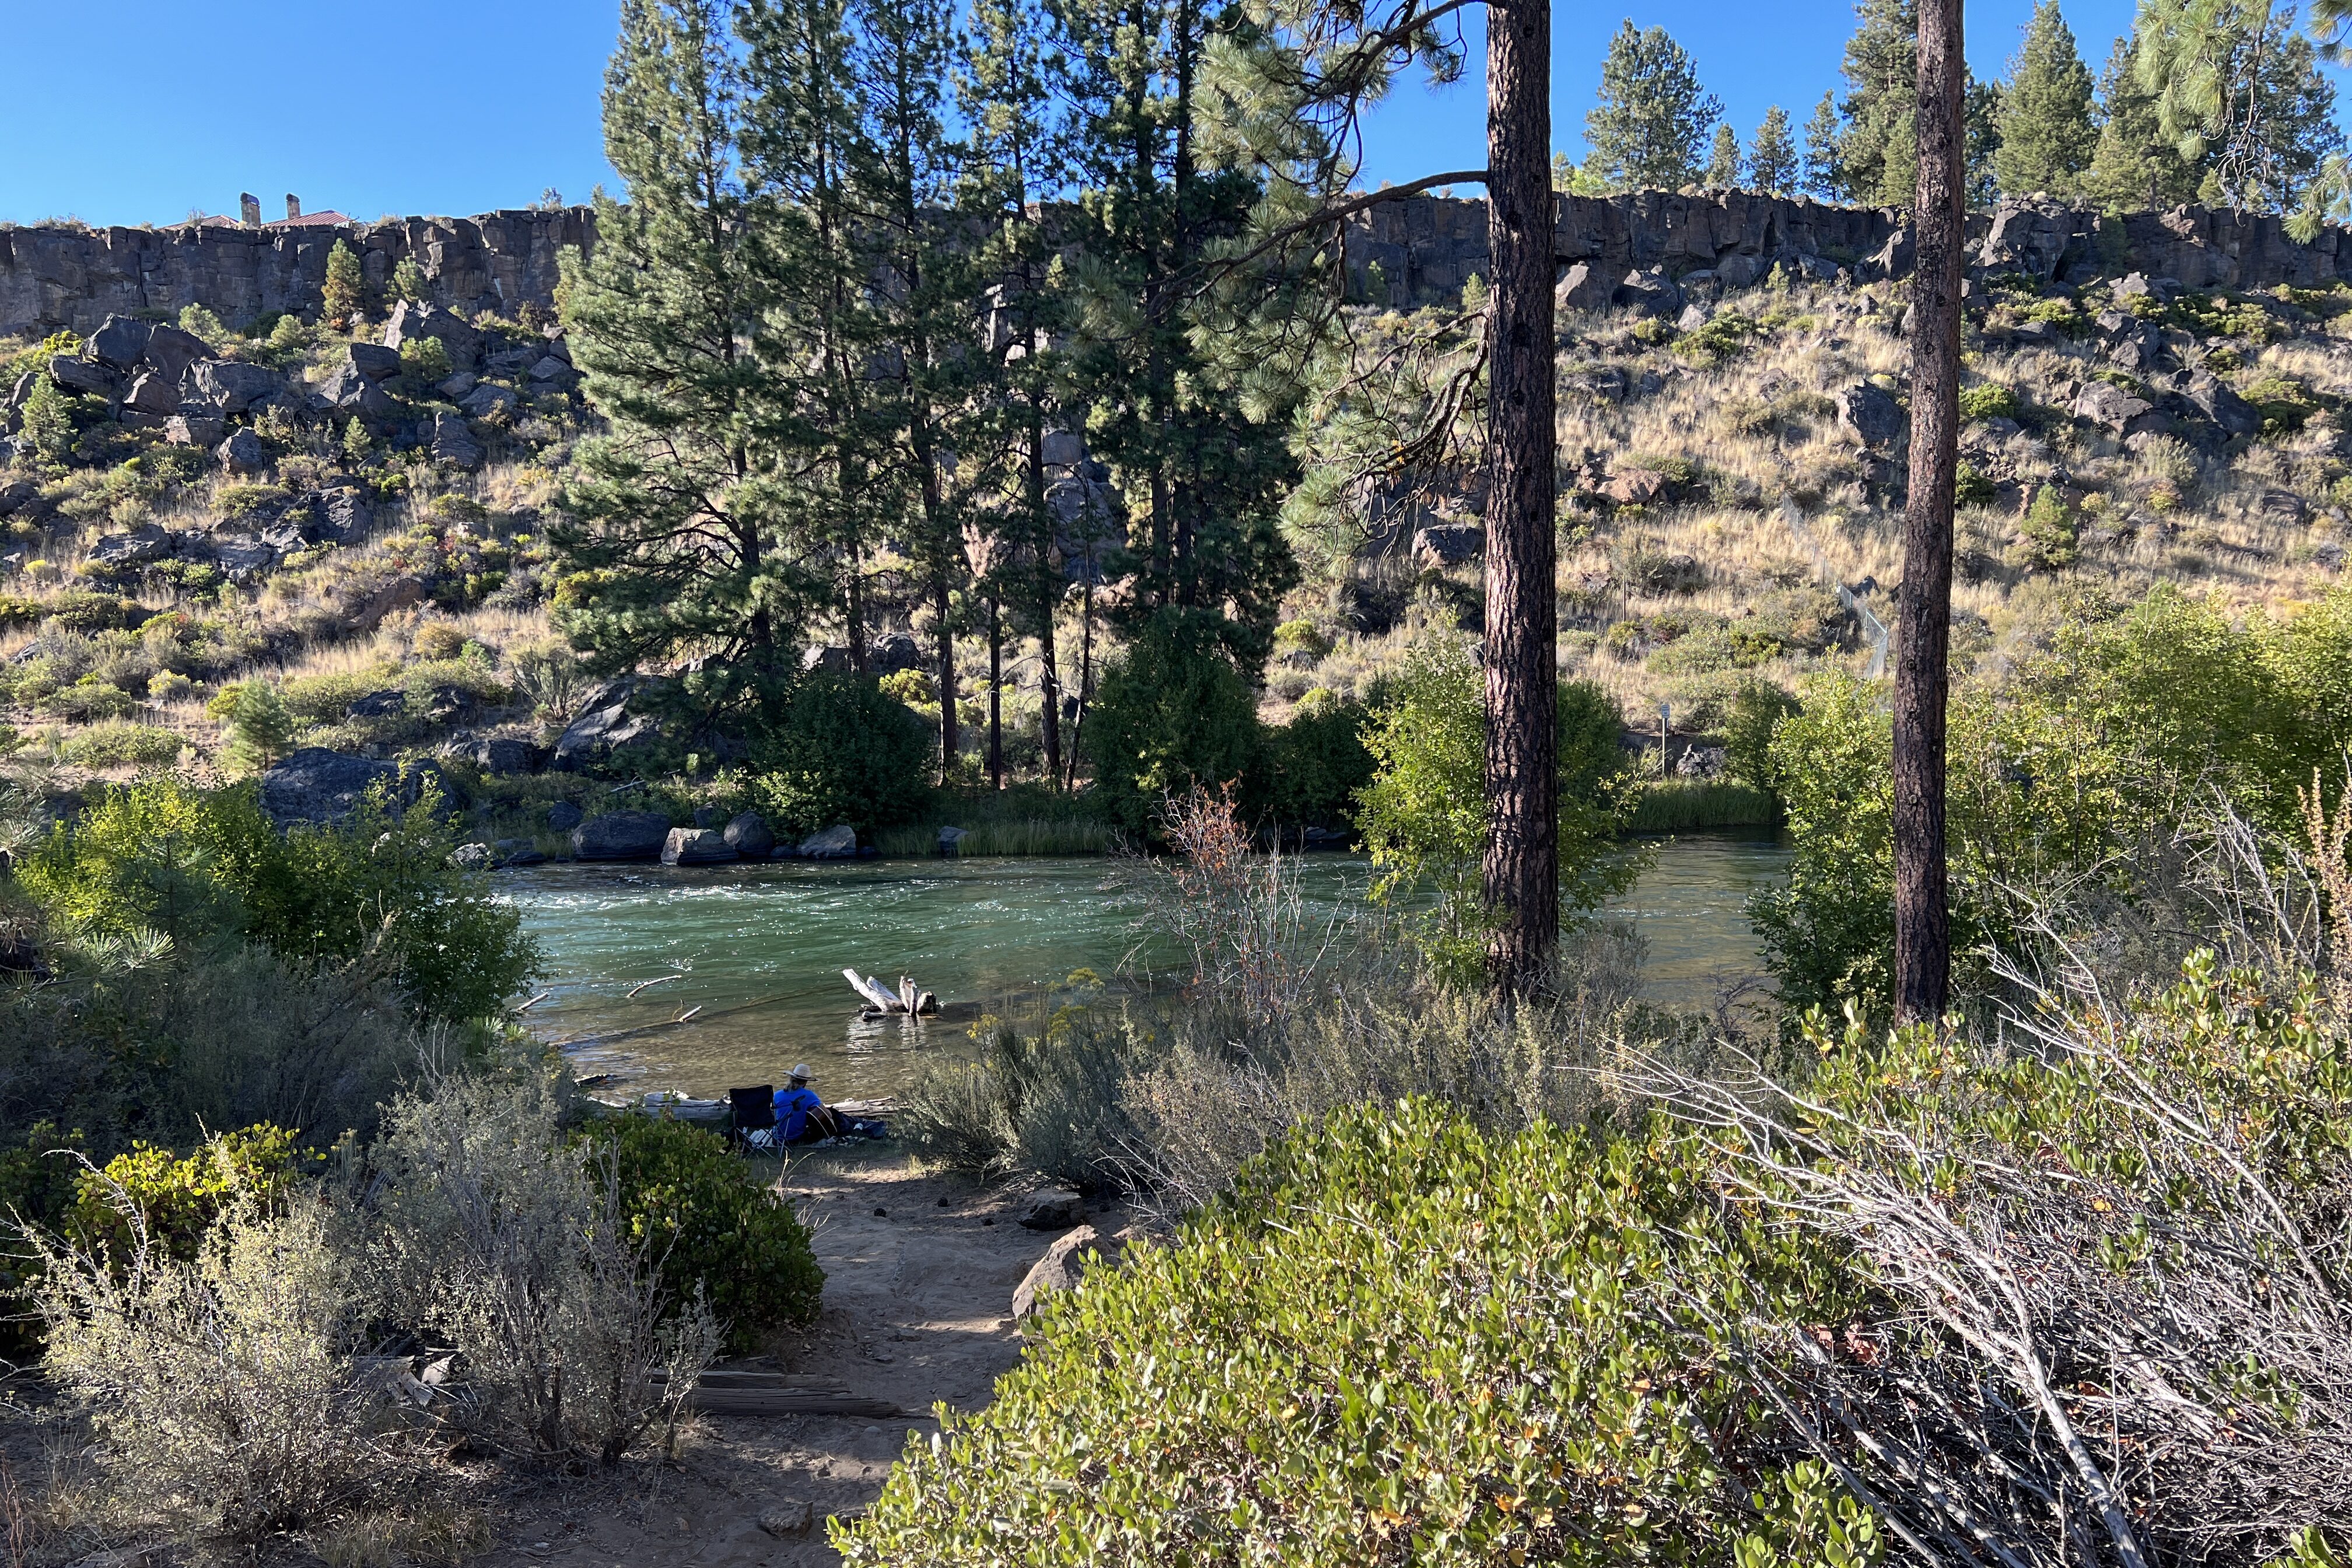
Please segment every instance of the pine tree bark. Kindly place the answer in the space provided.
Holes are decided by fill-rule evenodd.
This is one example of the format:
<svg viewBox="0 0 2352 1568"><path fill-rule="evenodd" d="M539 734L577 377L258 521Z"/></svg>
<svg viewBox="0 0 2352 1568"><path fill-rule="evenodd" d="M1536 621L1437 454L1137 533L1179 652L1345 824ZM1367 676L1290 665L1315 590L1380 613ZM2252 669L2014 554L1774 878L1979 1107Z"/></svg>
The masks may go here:
<svg viewBox="0 0 2352 1568"><path fill-rule="evenodd" d="M953 782L953 773L961 747L957 705L958 697L950 587L947 573L943 569L934 576L933 603L938 640L936 665L938 690L940 703L940 783L944 785Z"/></svg>
<svg viewBox="0 0 2352 1568"><path fill-rule="evenodd" d="M1948 653L1957 446L1962 256L1965 230L1964 66L1961 0L1921 0L1918 6L1916 257L1912 280L1911 437L1895 675L1893 754L1893 830L1895 881L1895 1009L1902 1022L1940 1018L1949 999L1950 941L1947 863L1946 765Z"/></svg>
<svg viewBox="0 0 2352 1568"><path fill-rule="evenodd" d="M1489 6L1487 47L1490 289L1488 325L1489 434L1486 458L1485 779L1491 818L1483 867L1483 894L1492 925L1487 946L1489 983L1507 996L1538 990L1549 978L1559 933L1555 560L1554 205L1549 169L1549 0L1506 0Z"/></svg>
<svg viewBox="0 0 2352 1568"><path fill-rule="evenodd" d="M1003 648L1001 607L992 594L988 603L990 696L989 700L988 762L992 788L1001 792L1004 787L1002 716Z"/></svg>

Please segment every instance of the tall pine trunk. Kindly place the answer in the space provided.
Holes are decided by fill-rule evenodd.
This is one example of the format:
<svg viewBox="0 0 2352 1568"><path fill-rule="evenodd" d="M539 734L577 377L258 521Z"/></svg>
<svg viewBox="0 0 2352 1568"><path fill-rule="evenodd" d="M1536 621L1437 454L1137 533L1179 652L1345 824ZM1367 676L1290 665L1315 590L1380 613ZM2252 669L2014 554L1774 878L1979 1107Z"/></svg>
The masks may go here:
<svg viewBox="0 0 2352 1568"><path fill-rule="evenodd" d="M1059 575L1053 560L1053 531L1045 499L1045 485L1042 450L1044 422L1042 408L1031 401L1026 464L1027 500L1033 526L1038 531L1034 559L1041 656L1041 735L1045 772L1049 784L1058 782L1061 763L1058 671L1055 648L1055 622Z"/></svg>
<svg viewBox="0 0 2352 1568"><path fill-rule="evenodd" d="M1483 893L1492 924L1487 949L1490 982L1502 994L1526 994L1547 981L1559 935L1555 560L1554 205L1549 166L1549 0L1508 0L1488 11L1490 313L1487 327L1490 429L1486 464L1485 782L1491 819L1483 868Z"/></svg>
<svg viewBox="0 0 2352 1568"><path fill-rule="evenodd" d="M940 703L940 781L943 785L951 783L954 766L961 747L957 705L957 684L951 617L950 584L944 567L936 572L933 584L933 597L938 636L937 679Z"/></svg>
<svg viewBox="0 0 2352 1568"><path fill-rule="evenodd" d="M1895 871L1895 1005L1900 1020L1939 1018L1949 998L1950 938L1947 879L1946 767L1948 666L1957 447L1962 252L1965 230L1962 19L1960 0L1920 0L1918 8L1916 262L1912 279L1912 421L1896 663L1893 752L1893 829Z"/></svg>
<svg viewBox="0 0 2352 1568"><path fill-rule="evenodd" d="M992 594L988 602L989 662L990 684L988 731L988 764L992 788L1001 792L1004 787L1002 717L1003 647L1001 608Z"/></svg>

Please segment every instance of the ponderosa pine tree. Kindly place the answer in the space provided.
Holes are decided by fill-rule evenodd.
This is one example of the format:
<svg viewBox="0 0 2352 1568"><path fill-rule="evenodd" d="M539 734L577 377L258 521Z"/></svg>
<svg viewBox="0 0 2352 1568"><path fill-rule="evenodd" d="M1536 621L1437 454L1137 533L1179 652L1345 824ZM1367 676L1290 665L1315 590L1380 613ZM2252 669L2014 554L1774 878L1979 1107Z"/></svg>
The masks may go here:
<svg viewBox="0 0 2352 1568"><path fill-rule="evenodd" d="M1802 189L1808 195L1825 201L1844 200L1848 182L1839 163L1840 125L1834 94L1826 92L1806 124L1801 168Z"/></svg>
<svg viewBox="0 0 2352 1568"><path fill-rule="evenodd" d="M970 14L971 44L957 76L958 110L972 143L956 204L980 237L974 268L990 282L970 463L982 501L974 513L970 554L986 601L990 650L989 772L992 784L1003 788L1003 637L1007 622L1038 638L1042 748L1047 778L1062 777L1061 680L1056 620L1066 581L1057 550L1045 455L1045 436L1061 423L1062 360L1053 344L1066 331L1067 278L1055 268L1056 240L1043 221L1042 198L1065 189L1069 142L1052 74L1059 56L1049 18L1036 0L975 0Z"/></svg>
<svg viewBox="0 0 2352 1568"><path fill-rule="evenodd" d="M1777 105L1769 108L1752 137L1748 161L1748 184L1752 189L1772 195L1795 194L1801 178L1800 158L1789 116L1783 109Z"/></svg>
<svg viewBox="0 0 2352 1568"><path fill-rule="evenodd" d="M1282 434L1286 410L1244 406L1239 383L1244 370L1202 341L1203 274L1215 240L1244 228L1261 195L1258 178L1236 161L1206 157L1203 79L1212 42L1223 25L1207 0L1050 0L1071 127L1071 170L1083 193L1071 219L1080 260L1071 270L1077 306L1066 384L1096 457L1109 466L1130 507L1128 545L1115 569L1132 577L1132 591L1116 605L1115 623L1132 637L1148 622L1196 624L1255 682L1269 653L1278 602L1297 573L1277 523L1280 498L1295 472Z"/></svg>
<svg viewBox="0 0 2352 1568"><path fill-rule="evenodd" d="M2098 132L2093 121L2093 81L2055 0L2038 0L2001 98L1999 118L1999 150L1992 160L1999 190L2012 196L2042 192L2061 196L2074 195L2096 150Z"/></svg>
<svg viewBox="0 0 2352 1568"><path fill-rule="evenodd" d="M1626 20L1612 38L1602 65L1598 103L1585 117L1585 134L1591 150L1585 167L1618 190L1677 189L1699 179L1702 144L1721 115L1721 103L1700 86L1693 58L1661 26L1641 30Z"/></svg>
<svg viewBox="0 0 2352 1568"><path fill-rule="evenodd" d="M1717 122L1702 183L1711 188L1730 189L1741 184L1742 159L1736 133L1727 122Z"/></svg>
<svg viewBox="0 0 2352 1568"><path fill-rule="evenodd" d="M1857 28L1846 46L1842 67L1848 91L1836 102L1839 119L1830 166L1829 193L1832 199L1858 204L1908 207L1913 203L1918 155L1915 105L1917 22L1917 0L1857 0ZM1995 188L1992 161L1999 143L2000 88L1969 78L1963 89L1964 156L1967 162L1964 197L1976 205L1989 201Z"/></svg>
<svg viewBox="0 0 2352 1568"><path fill-rule="evenodd" d="M625 199L596 193L599 242L592 255L563 257L563 313L587 397L607 426L576 448L562 522L550 531L566 572L556 596L557 622L596 668L613 670L704 659L696 694L710 710L765 696L789 669L803 601L802 577L786 542L788 509L768 437L775 414L771 381L751 348L752 333L773 302L772 270L751 216L740 152L747 94L726 29L727 8L714 0L625 0L604 97L606 153L625 184Z"/></svg>
<svg viewBox="0 0 2352 1568"><path fill-rule="evenodd" d="M2335 88L2318 70L2316 50L2309 38L2293 29L2293 8L2273 10L2264 0L2142 0L2135 26L2138 83L2153 99L2158 125L2184 162L2201 169L2199 200L2248 210L2280 211L2300 206L2306 189L2331 157L2341 156L2346 140L2334 121Z"/></svg>
<svg viewBox="0 0 2352 1568"><path fill-rule="evenodd" d="M2177 142L2165 134L2157 110L2156 98L2138 79L2137 41L2127 36L2116 40L2099 84L2100 125L2094 157L2081 182L2082 195L2105 212L2158 211L2195 200L2202 172L2181 156Z"/></svg>
<svg viewBox="0 0 2352 1568"><path fill-rule="evenodd" d="M795 531L814 569L827 578L852 669L862 674L869 662L866 584L871 548L893 520L874 476L890 458L887 425L877 412L869 372L875 353L885 352L867 293L874 261L856 182L874 156L863 136L852 43L844 0L743 0L736 23L749 76L761 88L743 127L743 155L762 196L755 222L773 259L775 289L758 327L758 356L773 373L778 389L772 434L789 476Z"/></svg>
<svg viewBox="0 0 2352 1568"><path fill-rule="evenodd" d="M329 252L322 286L321 309L324 319L337 330L348 330L364 307L367 289L361 260L346 240L338 239Z"/></svg>
<svg viewBox="0 0 2352 1568"><path fill-rule="evenodd" d="M973 352L971 300L976 289L968 252L944 221L962 152L947 136L943 110L958 46L951 14L942 0L856 0L853 59L866 154L858 171L857 244L880 262L867 275L887 280L867 291L877 353L867 377L876 386L874 432L885 447L872 465L881 502L925 580L932 615L935 675L940 703L940 781L951 781L960 752L955 636L960 625L955 591L969 574L964 553L964 498L957 478L960 414L967 405Z"/></svg>

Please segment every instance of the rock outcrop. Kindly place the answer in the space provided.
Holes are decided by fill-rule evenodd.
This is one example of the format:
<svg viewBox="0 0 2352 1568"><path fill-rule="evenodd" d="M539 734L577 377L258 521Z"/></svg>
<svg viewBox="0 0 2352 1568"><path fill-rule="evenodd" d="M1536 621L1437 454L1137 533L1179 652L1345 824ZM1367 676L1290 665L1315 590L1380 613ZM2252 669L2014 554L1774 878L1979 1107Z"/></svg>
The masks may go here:
<svg viewBox="0 0 2352 1568"><path fill-rule="evenodd" d="M583 861L653 860L660 858L672 828L667 817L656 813L626 810L604 813L584 819L571 833L574 857Z"/></svg>

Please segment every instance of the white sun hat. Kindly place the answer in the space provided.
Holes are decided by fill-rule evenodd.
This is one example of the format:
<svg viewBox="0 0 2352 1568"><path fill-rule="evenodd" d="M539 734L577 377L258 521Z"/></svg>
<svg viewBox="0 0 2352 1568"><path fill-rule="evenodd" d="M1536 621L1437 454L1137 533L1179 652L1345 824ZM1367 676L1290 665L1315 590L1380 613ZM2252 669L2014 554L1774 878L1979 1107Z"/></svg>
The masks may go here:
<svg viewBox="0 0 2352 1568"><path fill-rule="evenodd" d="M805 1063L798 1063L791 1070L789 1076L792 1080L798 1082L807 1082L811 1077L810 1070Z"/></svg>

